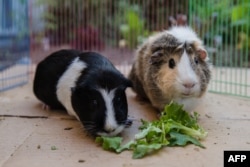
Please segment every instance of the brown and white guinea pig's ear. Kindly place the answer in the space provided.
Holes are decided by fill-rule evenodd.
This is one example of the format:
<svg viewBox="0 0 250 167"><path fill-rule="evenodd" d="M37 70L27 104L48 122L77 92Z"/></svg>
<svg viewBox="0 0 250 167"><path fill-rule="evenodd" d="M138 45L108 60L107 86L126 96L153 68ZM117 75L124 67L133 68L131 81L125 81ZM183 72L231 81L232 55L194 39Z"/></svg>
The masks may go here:
<svg viewBox="0 0 250 167"><path fill-rule="evenodd" d="M203 48L198 48L197 52L199 57L202 59L200 60L207 61L209 60L207 51Z"/></svg>
<svg viewBox="0 0 250 167"><path fill-rule="evenodd" d="M158 50L158 51L153 52L151 56L149 62L150 60L150 64L156 64L160 62L161 60L162 55L163 57L163 51L162 50Z"/></svg>

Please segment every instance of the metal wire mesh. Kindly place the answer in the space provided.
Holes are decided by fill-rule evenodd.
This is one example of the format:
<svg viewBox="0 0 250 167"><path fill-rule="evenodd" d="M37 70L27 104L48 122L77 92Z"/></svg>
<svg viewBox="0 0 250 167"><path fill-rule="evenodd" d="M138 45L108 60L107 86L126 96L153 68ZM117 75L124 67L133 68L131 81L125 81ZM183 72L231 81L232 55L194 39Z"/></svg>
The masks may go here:
<svg viewBox="0 0 250 167"><path fill-rule="evenodd" d="M249 22L250 18L250 1L238 0L233 1L227 0L220 1L214 0L209 1L189 0L189 7L190 25L195 28L203 39L210 56L210 58L214 66L213 73L213 79L210 85L210 91L219 93L250 97L250 56L249 52L250 44L249 42L250 38L250 26Z"/></svg>
<svg viewBox="0 0 250 167"><path fill-rule="evenodd" d="M63 48L73 48L83 50L91 50L99 52L110 59L124 74L127 74L133 60L134 52L138 45L142 43L145 38L154 33L168 28L173 25L188 25L195 29L204 42L214 66L213 73L213 78L209 88L210 91L219 93L250 97L250 73L249 69L250 27L249 21L250 13L250 2L246 0L213 0L209 1L191 0L186 1L180 0L87 0L52 0L38 0L32 1L30 10L32 23L31 26L31 53L33 62L36 63L53 51Z"/></svg>
<svg viewBox="0 0 250 167"><path fill-rule="evenodd" d="M12 0L0 0L0 92L17 86L22 85L28 82L28 75L29 61L30 63L29 56L29 39L28 32L29 34L28 19L28 4L26 0L21 1L21 0L16 1Z"/></svg>

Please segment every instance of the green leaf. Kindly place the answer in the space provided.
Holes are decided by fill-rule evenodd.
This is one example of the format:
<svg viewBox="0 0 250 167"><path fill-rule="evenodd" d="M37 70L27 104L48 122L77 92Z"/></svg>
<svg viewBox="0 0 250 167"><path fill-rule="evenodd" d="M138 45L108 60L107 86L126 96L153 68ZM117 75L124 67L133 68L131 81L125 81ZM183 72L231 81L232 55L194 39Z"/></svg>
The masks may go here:
<svg viewBox="0 0 250 167"><path fill-rule="evenodd" d="M137 146L134 150L133 154L133 158L136 159L141 158L148 154L152 153L160 149L161 147L162 149L162 145L157 143L149 145L137 145Z"/></svg>
<svg viewBox="0 0 250 167"><path fill-rule="evenodd" d="M186 135L176 132L170 132L170 135L171 137L169 146L173 146L177 145L180 146L184 146L186 145L190 142L197 146L202 147L200 148L205 148L198 140L190 136Z"/></svg>
<svg viewBox="0 0 250 167"><path fill-rule="evenodd" d="M232 15L231 16L232 22L234 22L240 19L244 16L245 12L245 6L241 5L236 5L238 6L234 6L232 9Z"/></svg>
<svg viewBox="0 0 250 167"><path fill-rule="evenodd" d="M161 133L162 131L160 128L150 125L148 127L144 129L139 133L135 135L135 139L140 139L144 138L151 133L152 136L152 133Z"/></svg>
<svg viewBox="0 0 250 167"><path fill-rule="evenodd" d="M108 150L115 151L119 148L122 142L122 138L120 137L107 137L101 136L103 137L97 137L95 141L100 144L101 144L104 150Z"/></svg>
<svg viewBox="0 0 250 167"><path fill-rule="evenodd" d="M136 144L136 142L132 140L132 141L129 142L124 145L123 145L117 149L116 150L117 153L121 153L122 151L129 150L133 149Z"/></svg>
<svg viewBox="0 0 250 167"><path fill-rule="evenodd" d="M183 105L180 105L176 103L171 102L169 105L167 105L162 113L161 120L170 120L170 119L182 124L183 125L189 127L196 128L194 129L199 129L199 125L197 123L197 118L198 116L196 112L194 115L194 116L189 114L189 113L184 110L183 109Z"/></svg>
<svg viewBox="0 0 250 167"><path fill-rule="evenodd" d="M207 136L207 132L202 129L203 128L196 129L185 126L180 123L176 122L173 120L168 120L168 125L171 130L175 129L177 131L183 133L181 134L185 134L198 139L202 139L206 137Z"/></svg>
<svg viewBox="0 0 250 167"><path fill-rule="evenodd" d="M59 149L55 146L51 146L51 150L57 150Z"/></svg>

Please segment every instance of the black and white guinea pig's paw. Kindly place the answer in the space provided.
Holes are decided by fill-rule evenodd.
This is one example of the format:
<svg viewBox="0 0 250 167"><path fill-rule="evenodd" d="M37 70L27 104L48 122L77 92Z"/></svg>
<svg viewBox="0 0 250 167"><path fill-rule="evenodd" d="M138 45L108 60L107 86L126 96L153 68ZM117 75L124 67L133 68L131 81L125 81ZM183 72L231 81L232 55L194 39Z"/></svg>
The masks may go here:
<svg viewBox="0 0 250 167"><path fill-rule="evenodd" d="M129 119L127 119L125 123L125 128L131 127L130 126L133 124L133 120Z"/></svg>
<svg viewBox="0 0 250 167"><path fill-rule="evenodd" d="M41 106L42 110L43 110L47 111L51 109L50 106L44 103L40 104L43 106Z"/></svg>

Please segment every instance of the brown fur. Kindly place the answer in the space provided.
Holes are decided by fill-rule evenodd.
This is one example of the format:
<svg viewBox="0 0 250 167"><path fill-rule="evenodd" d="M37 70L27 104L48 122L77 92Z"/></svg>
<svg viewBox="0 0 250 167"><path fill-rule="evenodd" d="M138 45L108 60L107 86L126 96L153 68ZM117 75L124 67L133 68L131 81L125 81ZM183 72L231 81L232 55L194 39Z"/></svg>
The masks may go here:
<svg viewBox="0 0 250 167"><path fill-rule="evenodd" d="M129 79L133 82L133 89L141 98L149 100L153 106L160 110L162 110L166 104L170 102L174 98L178 98L179 95L174 84L176 80L178 73L176 68L170 70L169 63L168 65L170 59L174 59L176 63L178 63L183 52L183 48L178 48L182 43L178 41L179 40L172 35L165 32L163 32L149 38L145 43L140 46L136 53L135 61L132 67L132 69L129 75ZM208 84L211 77L209 63L204 60L204 52L206 55L206 51L200 51L200 48L204 49L199 42L195 41L187 45L186 50L189 55L190 62L192 67L199 79L200 85L201 83L199 98L205 93ZM199 64L195 64L194 57L197 57ZM199 54L203 54L200 57Z"/></svg>

